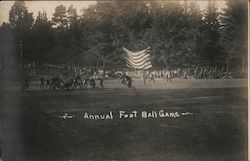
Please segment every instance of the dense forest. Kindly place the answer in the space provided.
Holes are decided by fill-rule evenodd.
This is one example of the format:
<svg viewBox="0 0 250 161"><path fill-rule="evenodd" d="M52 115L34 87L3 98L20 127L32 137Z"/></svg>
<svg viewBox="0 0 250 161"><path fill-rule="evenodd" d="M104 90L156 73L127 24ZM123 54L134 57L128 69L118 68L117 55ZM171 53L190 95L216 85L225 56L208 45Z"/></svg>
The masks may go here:
<svg viewBox="0 0 250 161"><path fill-rule="evenodd" d="M214 0L209 0L205 10L201 10L198 4L194 1L159 1L155 0L141 1L117 1L97 1L97 3L81 10L81 13L77 13L75 6L67 7L63 5L59 5L55 9L52 19L49 20L45 9L38 12L38 17L33 17L33 13L29 12L24 1L16 1L13 5L9 13L9 22L3 23L0 28L0 47L5 55L7 64L18 63L21 59L23 63L32 62L36 62L36 64L71 64L89 67L98 66L115 67L124 67L125 65L121 58L123 46L133 51L141 50L147 47L151 47L151 59L154 68L177 67L212 66L225 67L230 68L247 66L247 26L248 22L247 13L247 1L226 1L226 7L219 10Z"/></svg>

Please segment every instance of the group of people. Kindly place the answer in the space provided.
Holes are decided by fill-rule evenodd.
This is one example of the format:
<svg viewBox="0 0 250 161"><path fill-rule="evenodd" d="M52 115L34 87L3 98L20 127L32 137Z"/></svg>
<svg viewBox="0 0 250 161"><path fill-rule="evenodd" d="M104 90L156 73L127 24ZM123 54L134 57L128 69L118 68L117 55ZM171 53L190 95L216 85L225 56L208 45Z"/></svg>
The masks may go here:
<svg viewBox="0 0 250 161"><path fill-rule="evenodd" d="M127 75L124 73L121 78L121 84L123 84L127 86L129 87L127 88L131 88L132 86L132 81L133 81L132 77Z"/></svg>
<svg viewBox="0 0 250 161"><path fill-rule="evenodd" d="M75 78L71 78L63 80L59 75L56 75L50 78L48 76L47 78L43 77L40 77L39 80L39 86L40 90L46 91L51 90L58 90L63 91L65 90L91 88L93 89L98 88L104 88L104 77L100 77L96 78L92 76L91 77L87 77L83 79L82 78L79 74ZM128 87L129 88L135 88L132 84L133 80L131 76L129 76L124 73L121 77L121 79L120 83ZM32 82L30 78L26 76L23 82L23 90L25 91L29 91Z"/></svg>
<svg viewBox="0 0 250 161"><path fill-rule="evenodd" d="M196 67L193 72L193 77L196 79L222 79L239 78L246 78L246 72L245 74L244 70L238 68L232 69L231 70L221 67L223 68L212 67L208 67L200 68Z"/></svg>
<svg viewBox="0 0 250 161"><path fill-rule="evenodd" d="M78 75L74 78L71 78L64 80L58 75L56 75L51 78L47 77L48 78L42 77L40 77L39 80L40 84L39 86L40 90L61 90L59 91L74 89L81 89L90 87L91 88L104 88L104 79L100 77L98 80L99 80L99 87L96 81L97 80L93 77L82 79L80 75ZM23 90L30 90L31 80L29 77L26 77L23 82Z"/></svg>
<svg viewBox="0 0 250 161"><path fill-rule="evenodd" d="M237 78L235 79L242 78L246 78L246 74L243 69L237 68L231 69L227 69L223 67L219 68L217 67L208 66L204 67L186 68L170 68L159 70L151 70L146 71L140 70L135 70L127 71L126 74L134 78L147 79L154 82L155 78L165 79L170 82L173 78L180 79L224 79Z"/></svg>
<svg viewBox="0 0 250 161"><path fill-rule="evenodd" d="M57 74L51 77L39 77L41 91L42 90L68 90L72 89L93 88L104 88L104 79L116 79L121 80L120 82L130 88L132 87L133 78L142 79L145 85L147 81L154 83L156 79L164 79L170 82L174 79L220 79L241 78L245 78L246 76L245 72L240 68L227 69L222 67L221 68L209 66L204 67L182 68L167 68L159 70L124 70L114 69L110 70L94 69L75 67L66 68L50 66L45 69L43 74L40 75L47 75L50 70L54 69L53 72L60 73L65 76L60 76ZM31 79L28 77L26 77L23 82L23 89L28 90L31 84ZM65 75L61 73L69 73Z"/></svg>
<svg viewBox="0 0 250 161"><path fill-rule="evenodd" d="M197 66L182 68L167 68L161 69L139 70L120 69L116 68L112 69L108 69L104 70L100 68L100 69L89 68L73 66L63 65L65 66L60 66L60 70L65 70L69 72L73 75L90 75L97 79L100 75L106 79L119 79L122 77L123 73L127 73L125 74L132 77L132 78L136 78L148 80L154 82L155 78L159 78L160 79L162 78L168 80L166 81L171 81L173 78L178 79L219 79L242 78L246 78L246 71L242 70L244 69L240 67L228 68L224 67L208 66ZM55 65L52 67L55 68Z"/></svg>

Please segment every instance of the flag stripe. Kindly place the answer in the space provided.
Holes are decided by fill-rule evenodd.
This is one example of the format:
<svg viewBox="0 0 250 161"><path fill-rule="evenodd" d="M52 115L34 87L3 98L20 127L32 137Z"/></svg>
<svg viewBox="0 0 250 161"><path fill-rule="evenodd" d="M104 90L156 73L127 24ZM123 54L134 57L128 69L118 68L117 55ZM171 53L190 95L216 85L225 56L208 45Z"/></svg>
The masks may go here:
<svg viewBox="0 0 250 161"><path fill-rule="evenodd" d="M139 59L134 59L133 57L129 56L128 55L128 59L132 61L134 63L140 63L144 61L150 60L150 55L148 55L150 54L146 55L143 57Z"/></svg>
<svg viewBox="0 0 250 161"><path fill-rule="evenodd" d="M150 65L144 67L144 69L148 69L152 67L151 63Z"/></svg>
<svg viewBox="0 0 250 161"><path fill-rule="evenodd" d="M128 67L136 69L148 69L152 67L152 65L151 64L147 64L143 66L139 67L135 67L128 64L127 65Z"/></svg>
<svg viewBox="0 0 250 161"><path fill-rule="evenodd" d="M140 61L146 58L146 57L150 57L150 54L145 53L145 54L138 57L133 56L129 54L127 54L127 56L128 58L133 60L134 61Z"/></svg>
<svg viewBox="0 0 250 161"><path fill-rule="evenodd" d="M131 60L127 58L124 59L128 62L126 63L128 63L134 66L141 66L146 63L150 61L146 60L145 60L139 63L135 63Z"/></svg>
<svg viewBox="0 0 250 161"><path fill-rule="evenodd" d="M142 51L137 53L129 53L134 56L138 56L145 55L143 54L150 52L148 51L150 50L146 49Z"/></svg>
<svg viewBox="0 0 250 161"><path fill-rule="evenodd" d="M131 54L134 56L138 56L144 53L149 51L150 48L149 47L141 51L137 52L133 52L129 50L124 47L123 48L123 49L126 53Z"/></svg>
<svg viewBox="0 0 250 161"><path fill-rule="evenodd" d="M147 48L139 52L135 52L135 53L130 51L127 49L123 47L123 50L127 53L125 57L124 55L124 58L128 67L136 69L148 69L152 67L152 65L150 59L149 48Z"/></svg>
<svg viewBox="0 0 250 161"><path fill-rule="evenodd" d="M128 62L126 63L134 68L138 69L142 68L142 69L146 66L151 65L151 62L145 62L144 64L140 65L130 64L132 63Z"/></svg>

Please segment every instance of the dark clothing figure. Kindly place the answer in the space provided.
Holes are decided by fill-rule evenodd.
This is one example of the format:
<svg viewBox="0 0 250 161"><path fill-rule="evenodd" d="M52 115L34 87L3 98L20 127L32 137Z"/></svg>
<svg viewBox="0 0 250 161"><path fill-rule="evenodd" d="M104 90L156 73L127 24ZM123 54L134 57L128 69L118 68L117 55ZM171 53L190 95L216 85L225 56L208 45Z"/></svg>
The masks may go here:
<svg viewBox="0 0 250 161"><path fill-rule="evenodd" d="M83 84L84 88L85 88L89 87L88 86L89 79L87 77L84 81L84 86Z"/></svg>
<svg viewBox="0 0 250 161"><path fill-rule="evenodd" d="M149 81L151 82L151 81L155 82L154 76L152 72L149 77Z"/></svg>
<svg viewBox="0 0 250 161"><path fill-rule="evenodd" d="M57 76L52 78L52 86L54 91L57 87L59 90L62 90L61 86L61 82L62 84L63 82L59 77L59 75L57 75Z"/></svg>
<svg viewBox="0 0 250 161"><path fill-rule="evenodd" d="M45 78L41 77L40 80L40 89L45 90Z"/></svg>
<svg viewBox="0 0 250 161"><path fill-rule="evenodd" d="M55 86L56 78L54 77L52 77L51 82L51 87L54 91L55 90Z"/></svg>
<svg viewBox="0 0 250 161"><path fill-rule="evenodd" d="M100 88L104 88L104 82L103 78L100 78Z"/></svg>
<svg viewBox="0 0 250 161"><path fill-rule="evenodd" d="M46 79L45 89L48 90L52 89L51 88L51 81L48 79Z"/></svg>
<svg viewBox="0 0 250 161"><path fill-rule="evenodd" d="M171 83L171 79L172 73L170 67L167 72L166 78L167 76L167 82L170 81Z"/></svg>
<svg viewBox="0 0 250 161"><path fill-rule="evenodd" d="M144 86L146 83L147 76L145 72L143 74L143 78Z"/></svg>
<svg viewBox="0 0 250 161"><path fill-rule="evenodd" d="M63 89L64 89L68 90L73 88L74 84L74 79L70 79L63 84Z"/></svg>
<svg viewBox="0 0 250 161"><path fill-rule="evenodd" d="M128 87L131 88L132 84L132 80L133 81L131 77L127 76L126 77L128 83Z"/></svg>
<svg viewBox="0 0 250 161"><path fill-rule="evenodd" d="M124 74L120 77L122 78L121 83L122 84L126 84L126 80L127 82L126 78L126 74Z"/></svg>
<svg viewBox="0 0 250 161"><path fill-rule="evenodd" d="M90 84L92 88L95 88L96 84L95 80L92 78L90 80Z"/></svg>
<svg viewBox="0 0 250 161"><path fill-rule="evenodd" d="M25 90L29 91L29 89L31 82L29 78L27 77L26 77L23 82L23 91L27 91Z"/></svg>
<svg viewBox="0 0 250 161"><path fill-rule="evenodd" d="M77 76L74 82L74 87L76 88L78 85L81 89L83 85L83 82L80 76L81 75L77 75Z"/></svg>

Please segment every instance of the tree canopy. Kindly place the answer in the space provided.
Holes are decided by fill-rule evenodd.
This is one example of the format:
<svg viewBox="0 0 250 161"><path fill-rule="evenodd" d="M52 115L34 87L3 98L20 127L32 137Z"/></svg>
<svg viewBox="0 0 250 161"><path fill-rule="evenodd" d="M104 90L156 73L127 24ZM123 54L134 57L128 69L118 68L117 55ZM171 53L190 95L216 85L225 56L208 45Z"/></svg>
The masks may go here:
<svg viewBox="0 0 250 161"><path fill-rule="evenodd" d="M122 48L124 46L134 51L141 50L149 46L151 47L151 57L154 68L179 67L206 66L225 66L229 67L242 66L246 66L247 46L247 1L235 2L237 1L227 1L226 6L223 11L219 11L215 0L209 0L205 10L201 10L197 2L163 1L118 1L99 1L95 4L91 5L87 8L83 8L81 13L77 13L75 6L72 5L68 7L62 5L56 6L52 19L48 20L46 11L38 11L38 16L34 22L33 13L29 13L23 1L16 1L9 12L9 21L10 25L3 24L0 29L1 37L5 32L11 32L5 28L9 28L13 33L16 46L16 54L19 54L19 45L22 40L24 61L34 61L41 64L45 63L66 64L76 64L82 66L110 66L125 67L124 63L120 58L123 53ZM2 42L0 45L5 46Z"/></svg>

